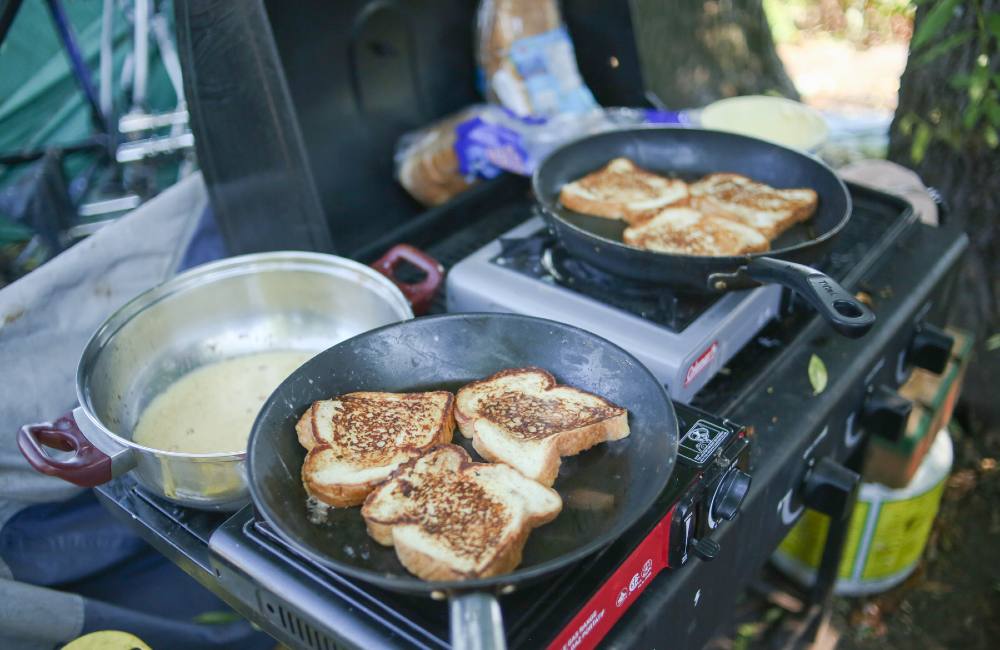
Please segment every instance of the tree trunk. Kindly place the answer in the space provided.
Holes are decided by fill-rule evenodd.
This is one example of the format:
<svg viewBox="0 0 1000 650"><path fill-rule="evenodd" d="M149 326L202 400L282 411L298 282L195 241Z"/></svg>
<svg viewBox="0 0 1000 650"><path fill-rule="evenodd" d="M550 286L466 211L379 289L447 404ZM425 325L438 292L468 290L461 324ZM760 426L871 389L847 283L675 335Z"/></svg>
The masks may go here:
<svg viewBox="0 0 1000 650"><path fill-rule="evenodd" d="M944 27L929 43L911 52L900 86L899 105L891 128L889 158L915 169L926 184L938 189L950 207L950 218L967 232L971 241L956 302L955 316L957 324L977 332L979 339L963 394L967 414L977 426L1000 427L1000 400L995 396L1000 382L1000 351L985 349L984 340L1000 331L1000 236L1000 191L1000 157L983 136L985 123L972 132L961 129L961 118L970 101L968 91L953 89L954 76L972 72L981 53L982 42L976 37L928 62L920 62L920 55L949 37L967 30L977 31L976 5L981 6L983 17L1000 11L1000 0L977 0L973 2L960 2ZM987 64L992 75L1000 74L1000 59L997 55L997 39L993 37L987 41ZM930 140L922 157L917 124L927 124L926 130L944 136ZM914 33L918 32L936 3L926 3L918 5ZM915 139L917 159L913 157Z"/></svg>
<svg viewBox="0 0 1000 650"><path fill-rule="evenodd" d="M720 98L738 95L772 93L798 99L798 95L777 54L760 0L708 0L693 7L690 2L679 0L633 0L633 21L646 87L664 106L675 109L702 106Z"/></svg>

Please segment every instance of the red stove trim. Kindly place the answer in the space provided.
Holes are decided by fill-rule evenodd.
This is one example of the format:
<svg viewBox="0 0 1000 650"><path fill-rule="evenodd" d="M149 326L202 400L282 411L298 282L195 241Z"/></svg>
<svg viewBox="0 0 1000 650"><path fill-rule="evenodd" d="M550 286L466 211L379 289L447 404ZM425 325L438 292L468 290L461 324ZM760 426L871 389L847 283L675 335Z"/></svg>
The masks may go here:
<svg viewBox="0 0 1000 650"><path fill-rule="evenodd" d="M548 650L592 650L599 643L650 583L667 565L671 519L674 511L673 507L616 570L604 584L587 602L570 622L548 646Z"/></svg>
<svg viewBox="0 0 1000 650"><path fill-rule="evenodd" d="M694 360L686 371L684 385L686 387L711 364L717 354L718 348L718 341L713 341L711 345L703 351L701 355Z"/></svg>

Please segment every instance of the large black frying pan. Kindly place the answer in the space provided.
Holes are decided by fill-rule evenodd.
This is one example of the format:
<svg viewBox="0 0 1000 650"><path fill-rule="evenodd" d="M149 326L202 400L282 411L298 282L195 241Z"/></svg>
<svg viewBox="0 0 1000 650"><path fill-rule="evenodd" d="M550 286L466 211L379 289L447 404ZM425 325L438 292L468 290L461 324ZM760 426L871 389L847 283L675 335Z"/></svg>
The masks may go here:
<svg viewBox="0 0 1000 650"><path fill-rule="evenodd" d="M834 280L807 265L819 261L836 235L846 226L851 214L851 199L845 185L832 170L814 157L764 141L736 134L696 129L661 127L615 131L582 138L551 153L534 172L533 188L550 228L570 253L610 273L634 280L664 284L702 293L745 288L761 283L774 282L790 287L810 303L838 332L851 337L863 336L875 322L875 315ZM736 172L777 188L811 187L819 196L818 210L808 222L797 225L781 235L767 253L716 257L675 255L637 249L621 243L625 222L580 214L562 207L558 199L561 187L623 156L649 170L691 181L714 172Z"/></svg>
<svg viewBox="0 0 1000 650"><path fill-rule="evenodd" d="M452 639L457 645L501 647L504 639L495 594L560 570L611 543L647 511L665 486L677 458L678 426L672 405L662 384L631 354L594 334L557 322L510 314L454 314L407 321L367 332L328 349L302 366L275 390L258 415L249 440L248 477L252 498L259 514L299 553L319 564L386 589L423 594L442 592L450 597ZM300 472L305 452L298 444L294 428L299 417L312 402L352 391L419 391L444 388L451 390L500 370L534 365L551 371L560 382L593 392L628 409L631 434L622 441L603 444L564 461L554 487L565 500L561 514L552 522L534 530L526 543L522 565L509 575L459 582L425 582L411 575L400 564L393 549L380 546L369 537L358 508L334 509L326 526L309 523ZM456 429L455 442L465 442Z"/></svg>

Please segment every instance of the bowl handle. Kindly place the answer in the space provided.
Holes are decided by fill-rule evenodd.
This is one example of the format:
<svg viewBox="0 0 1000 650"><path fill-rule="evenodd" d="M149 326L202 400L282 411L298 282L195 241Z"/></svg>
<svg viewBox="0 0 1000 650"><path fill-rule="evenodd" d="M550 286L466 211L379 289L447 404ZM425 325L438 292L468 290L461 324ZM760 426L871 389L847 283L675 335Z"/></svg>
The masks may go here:
<svg viewBox="0 0 1000 650"><path fill-rule="evenodd" d="M36 471L59 478L82 487L93 487L103 484L131 468L131 450L115 445L120 449L110 454L97 447L81 430L76 419L83 411L79 407L71 414L67 414L52 422L25 425L18 431L17 440L19 449L27 461ZM44 451L44 447L74 452L72 456L64 459L56 459Z"/></svg>
<svg viewBox="0 0 1000 650"><path fill-rule="evenodd" d="M387 277L399 288L411 305L416 315L421 315L427 312L437 291L444 280L444 268L438 261L422 251L407 244L397 244L391 248L380 258L370 266ZM415 283L404 282L396 277L395 271L399 264L404 261L408 262L423 271L427 275L424 279Z"/></svg>

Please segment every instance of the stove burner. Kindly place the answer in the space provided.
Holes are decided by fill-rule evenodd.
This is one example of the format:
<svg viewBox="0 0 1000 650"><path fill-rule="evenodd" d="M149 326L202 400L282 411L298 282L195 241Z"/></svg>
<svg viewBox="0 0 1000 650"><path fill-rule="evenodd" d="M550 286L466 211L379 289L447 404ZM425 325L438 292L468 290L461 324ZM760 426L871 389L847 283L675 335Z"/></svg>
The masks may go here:
<svg viewBox="0 0 1000 650"><path fill-rule="evenodd" d="M569 254L548 231L542 230L530 236L519 238L500 238L501 252L493 262L559 285L665 326L674 331L682 331L717 300L717 296L680 293L667 285L630 280L604 271Z"/></svg>

